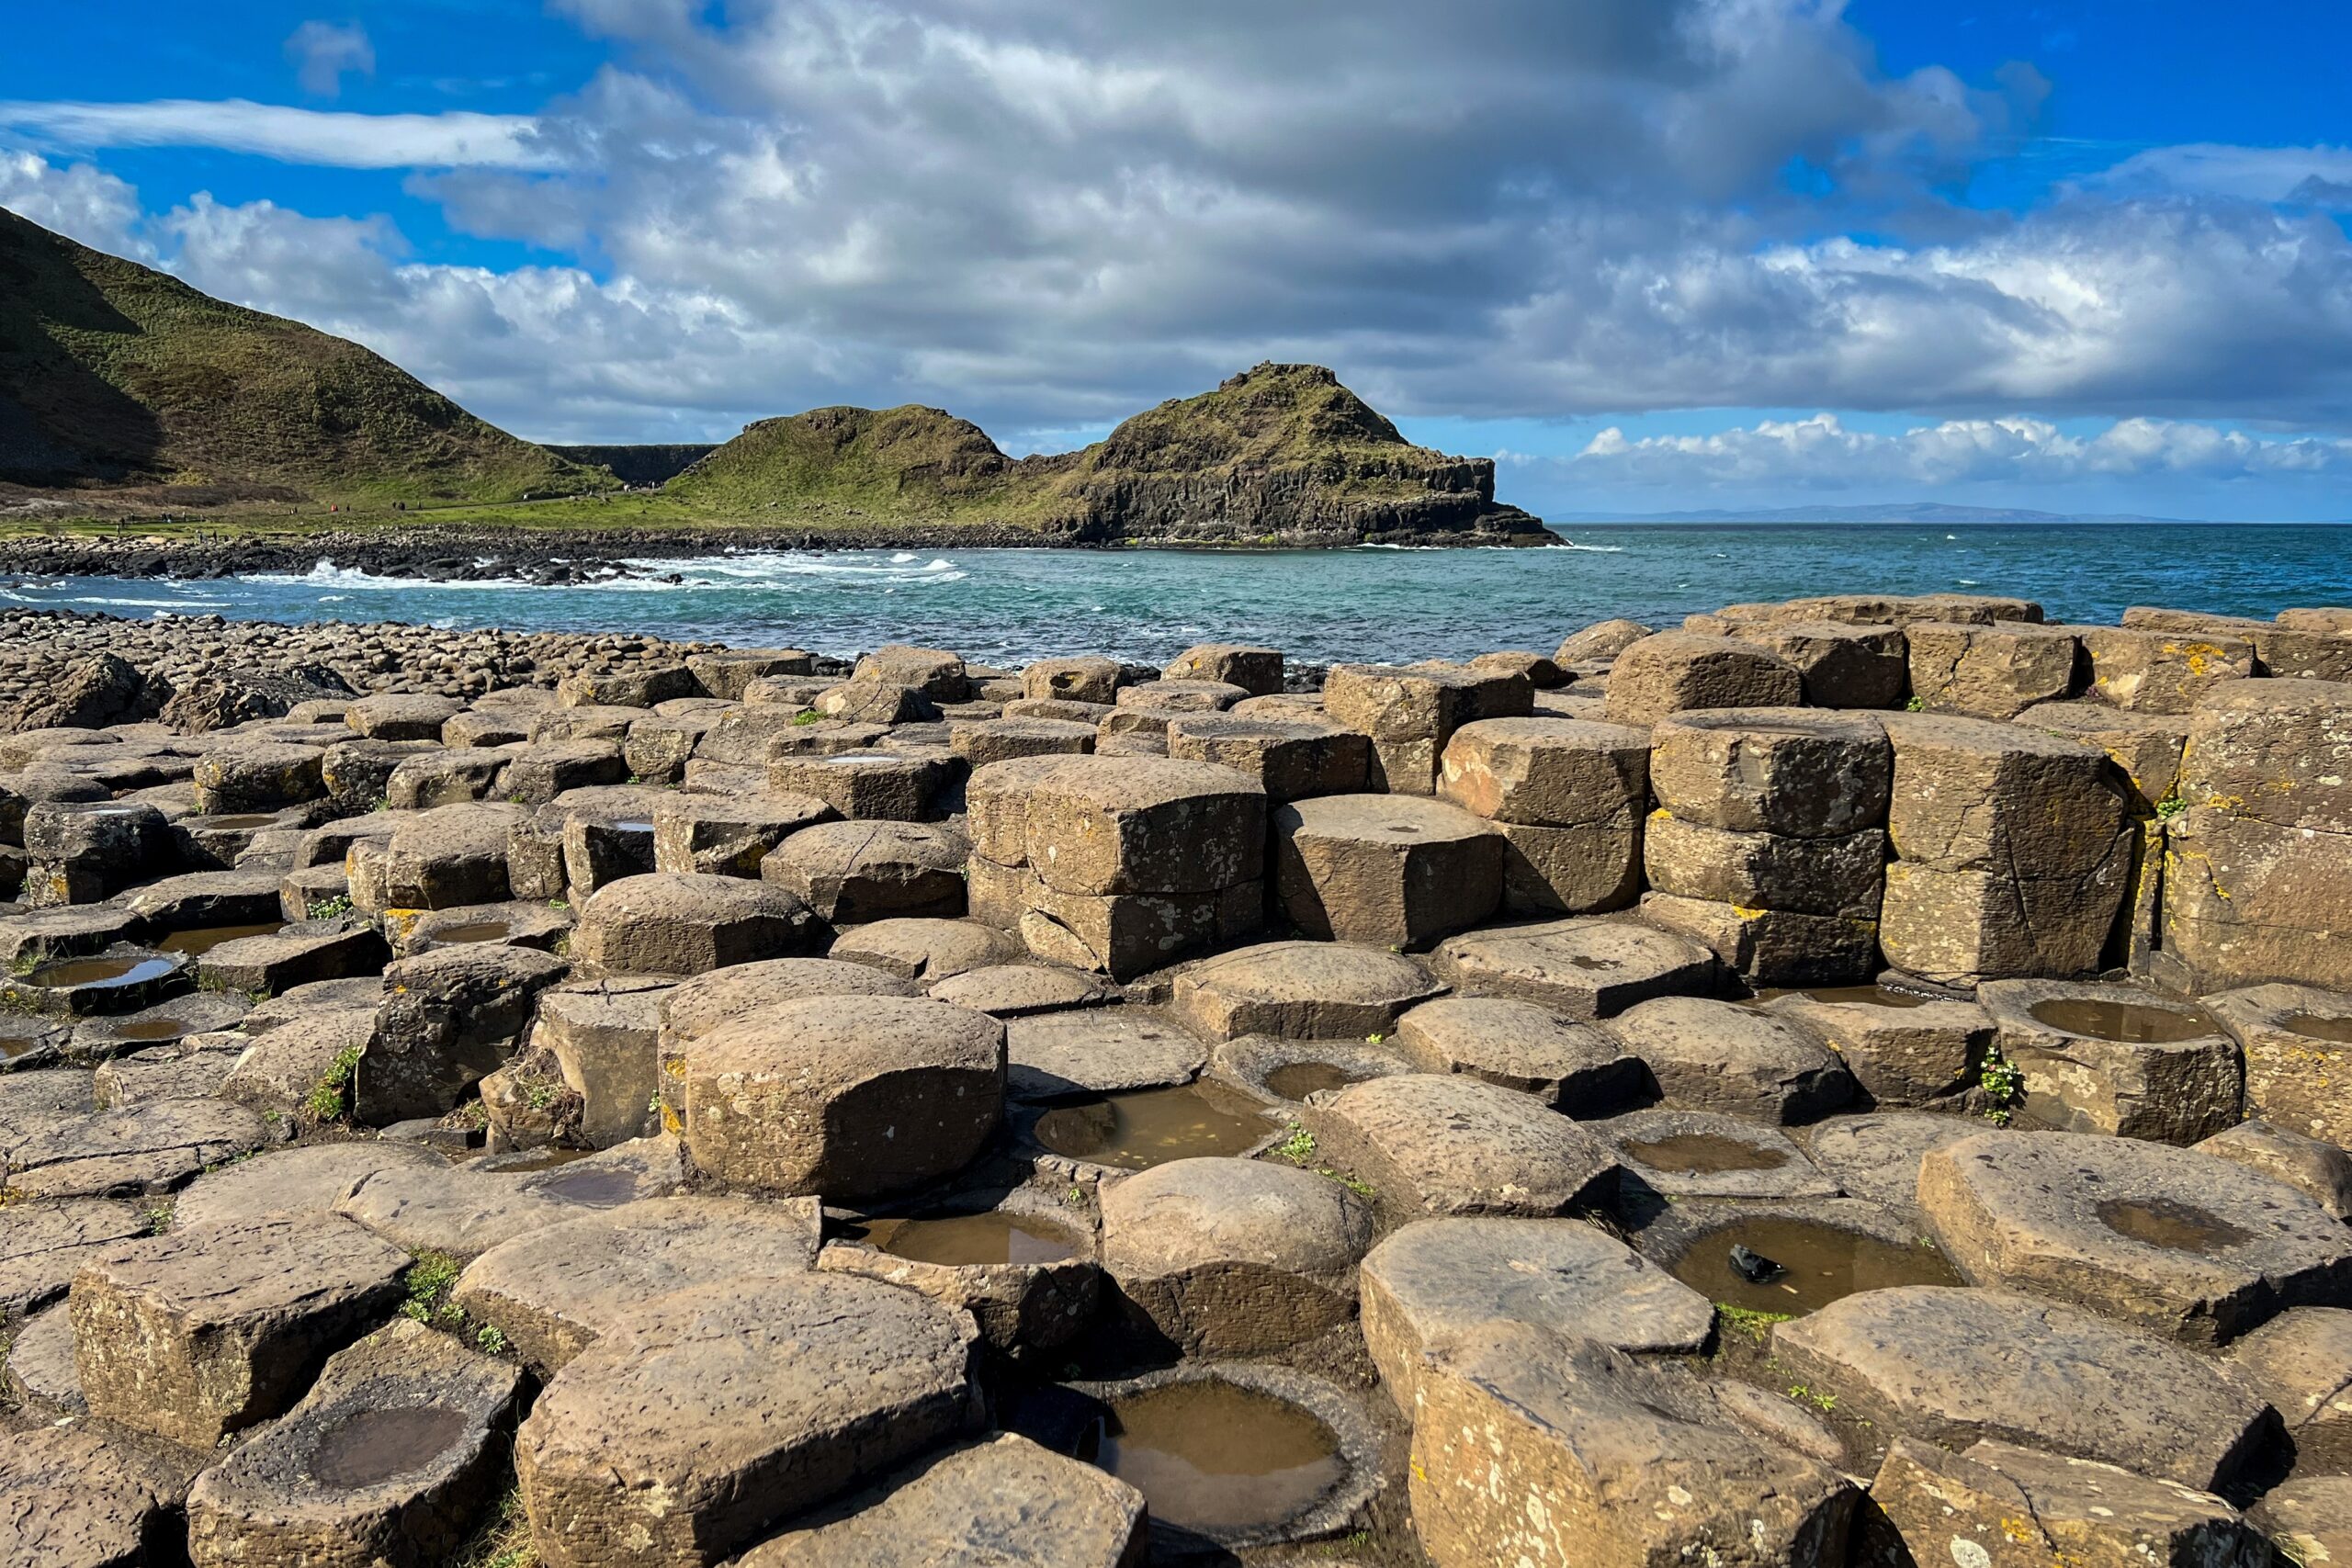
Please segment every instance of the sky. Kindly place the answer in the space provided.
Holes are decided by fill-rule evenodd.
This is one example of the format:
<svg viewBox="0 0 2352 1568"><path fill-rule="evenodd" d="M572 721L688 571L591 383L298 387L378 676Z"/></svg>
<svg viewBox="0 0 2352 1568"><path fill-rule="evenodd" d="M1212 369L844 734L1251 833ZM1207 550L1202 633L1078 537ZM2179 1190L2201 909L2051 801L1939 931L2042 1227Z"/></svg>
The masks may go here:
<svg viewBox="0 0 2352 1568"><path fill-rule="evenodd" d="M1922 502L2227 520L2352 519L2352 103L2341 87L2352 13L2341 1L1909 0L216 0L205 6L114 0L18 8L0 63L0 206L228 299L357 339L516 434L545 441L718 441L752 420L829 403L933 403L978 421L1012 452L1070 448L1132 412L1267 359L1322 362L1423 444L1498 458L1500 497L1553 514Z"/></svg>

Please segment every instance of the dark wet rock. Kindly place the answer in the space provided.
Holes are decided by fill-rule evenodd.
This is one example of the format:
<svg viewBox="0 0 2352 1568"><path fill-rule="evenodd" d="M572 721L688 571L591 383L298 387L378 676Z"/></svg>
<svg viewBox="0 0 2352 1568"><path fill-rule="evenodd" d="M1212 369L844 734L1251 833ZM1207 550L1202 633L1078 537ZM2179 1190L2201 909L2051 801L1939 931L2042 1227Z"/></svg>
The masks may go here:
<svg viewBox="0 0 2352 1568"><path fill-rule="evenodd" d="M389 954L381 937L367 920L356 915L341 915L287 924L274 933L236 939L214 947L200 957L197 967L200 983L232 990L268 996L326 981L368 977L381 970Z"/></svg>

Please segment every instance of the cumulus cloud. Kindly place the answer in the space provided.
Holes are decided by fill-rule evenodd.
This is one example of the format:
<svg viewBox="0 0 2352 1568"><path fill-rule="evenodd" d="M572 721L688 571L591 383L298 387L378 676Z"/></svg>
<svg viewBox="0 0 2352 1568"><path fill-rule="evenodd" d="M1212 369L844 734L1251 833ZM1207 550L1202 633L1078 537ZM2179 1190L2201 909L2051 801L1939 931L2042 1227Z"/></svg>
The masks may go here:
<svg viewBox="0 0 2352 1568"><path fill-rule="evenodd" d="M372 76L377 63L373 45L363 27L356 23L337 24L313 19L302 22L286 40L285 53L297 69L298 80L303 91L315 96L334 97L340 94L343 76L349 72Z"/></svg>
<svg viewBox="0 0 2352 1568"><path fill-rule="evenodd" d="M142 214L137 191L128 183L85 164L58 168L34 153L0 148L0 207L94 248L139 260L152 260L153 250L135 231Z"/></svg>
<svg viewBox="0 0 2352 1568"><path fill-rule="evenodd" d="M292 163L356 169L453 168L469 166L535 170L554 166L554 155L537 141L532 118L468 112L371 114L306 109L243 100L166 99L138 103L0 101L0 125L57 148L201 147L254 154Z"/></svg>
<svg viewBox="0 0 2352 1568"><path fill-rule="evenodd" d="M1773 421L1703 434L1667 434L1630 438L1616 425L1599 432L1565 467L1571 479L1619 485L1894 490L1990 484L2062 485L2083 479L2183 479L2219 480L2352 475L2352 440L2323 436L2266 437L2207 423L2137 418L2117 421L2093 434L2071 434L2047 421L2022 417L1948 421L1889 434L1858 430L1826 412L1803 420Z"/></svg>

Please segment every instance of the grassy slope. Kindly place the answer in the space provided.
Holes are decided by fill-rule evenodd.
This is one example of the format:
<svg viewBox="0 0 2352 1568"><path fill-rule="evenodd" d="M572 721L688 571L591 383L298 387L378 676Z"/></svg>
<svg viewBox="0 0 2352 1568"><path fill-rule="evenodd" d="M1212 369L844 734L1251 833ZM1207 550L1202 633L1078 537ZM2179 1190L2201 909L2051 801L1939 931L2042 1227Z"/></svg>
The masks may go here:
<svg viewBox="0 0 2352 1568"><path fill-rule="evenodd" d="M489 425L366 348L300 324L218 301L161 273L91 250L0 210L0 400L24 411L11 419L0 407L0 466L28 482L59 482L61 466L77 479L220 487L225 500L350 499L503 501L526 494L588 491L610 480Z"/></svg>

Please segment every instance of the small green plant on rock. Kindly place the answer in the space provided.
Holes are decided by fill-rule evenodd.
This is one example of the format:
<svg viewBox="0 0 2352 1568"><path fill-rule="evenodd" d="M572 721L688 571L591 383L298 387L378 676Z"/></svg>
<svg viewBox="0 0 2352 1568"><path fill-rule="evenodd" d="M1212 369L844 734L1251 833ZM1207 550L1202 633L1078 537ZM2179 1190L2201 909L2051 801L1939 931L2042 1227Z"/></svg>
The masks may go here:
<svg viewBox="0 0 2352 1568"><path fill-rule="evenodd" d="M451 1561L450 1568L537 1568L540 1561L531 1540L527 1517L523 1509L518 1490L509 1489L493 1514Z"/></svg>
<svg viewBox="0 0 2352 1568"><path fill-rule="evenodd" d="M2176 789L2155 803L2155 815L2160 821L2168 821L2187 809L2188 803L2181 797Z"/></svg>
<svg viewBox="0 0 2352 1568"><path fill-rule="evenodd" d="M1905 706L1905 711L1916 713L1925 711L1925 704L1923 699L1915 695L1906 700Z"/></svg>
<svg viewBox="0 0 2352 1568"><path fill-rule="evenodd" d="M1792 1320L1792 1314L1750 1309L1717 1302L1715 1308L1719 1328L1724 1333L1736 1334L1760 1346L1768 1340L1772 1327L1779 1323Z"/></svg>
<svg viewBox="0 0 2352 1568"><path fill-rule="evenodd" d="M144 1226L149 1235L163 1235L171 1226L173 1216L173 1206L169 1201L147 1207L142 1213Z"/></svg>
<svg viewBox="0 0 2352 1568"><path fill-rule="evenodd" d="M1304 1167L1313 1160L1317 1151L1317 1142L1312 1133L1295 1122L1290 1123L1290 1132L1282 1143L1276 1146L1274 1153L1295 1165Z"/></svg>
<svg viewBox="0 0 2352 1568"><path fill-rule="evenodd" d="M314 919L334 919L351 913L354 907L348 896L339 895L331 897L312 901L308 908L308 918Z"/></svg>
<svg viewBox="0 0 2352 1568"><path fill-rule="evenodd" d="M338 1052L327 1070L313 1087L304 1102L304 1109L313 1121L322 1124L341 1121L348 1110L349 1094L356 1066L364 1052L364 1046L351 1045Z"/></svg>
<svg viewBox="0 0 2352 1568"><path fill-rule="evenodd" d="M2024 1070L2007 1060L1996 1046L1989 1048L1980 1073L1980 1087L1988 1100L1982 1116L1997 1126L2006 1126L2010 1122L2016 1107L2023 1098L2026 1087Z"/></svg>
<svg viewBox="0 0 2352 1568"><path fill-rule="evenodd" d="M1815 1390L1804 1383L1794 1383L1787 1391L1788 1398L1810 1404L1825 1414L1836 1410L1838 1400L1834 1394Z"/></svg>
<svg viewBox="0 0 2352 1568"><path fill-rule="evenodd" d="M821 722L823 716L813 709L804 709L794 716L791 723L797 727L812 725Z"/></svg>
<svg viewBox="0 0 2352 1568"><path fill-rule="evenodd" d="M458 1261L447 1253L429 1249L417 1254L404 1279L408 1295L401 1309L403 1314L420 1323L448 1325L463 1321L463 1311L447 1298L462 1270Z"/></svg>
<svg viewBox="0 0 2352 1568"><path fill-rule="evenodd" d="M492 1325L483 1325L476 1331L475 1337L476 1345L487 1355L497 1356L504 1354L509 1347L508 1339L502 1330Z"/></svg>

